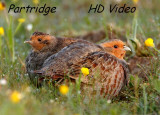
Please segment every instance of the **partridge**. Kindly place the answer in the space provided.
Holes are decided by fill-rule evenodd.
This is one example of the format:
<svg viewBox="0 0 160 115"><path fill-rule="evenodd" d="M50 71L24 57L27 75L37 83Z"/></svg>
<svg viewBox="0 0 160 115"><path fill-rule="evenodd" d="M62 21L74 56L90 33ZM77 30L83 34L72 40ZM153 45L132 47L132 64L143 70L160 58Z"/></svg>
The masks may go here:
<svg viewBox="0 0 160 115"><path fill-rule="evenodd" d="M55 81L62 81L65 77L66 76L70 77L72 79L79 79L79 76L81 72L81 68L86 66L89 70L90 74L87 76L81 76L81 82L87 84L92 84L95 89L100 91L106 95L111 96L115 96L119 93L121 88L127 83L128 79L128 69L127 64L123 58L126 52L125 50L131 50L126 46L125 46L123 42L119 40L111 40L113 41L106 42L99 45L96 45L92 43L86 41L84 42L77 42L65 47L60 51L54 55L50 56L44 63L41 69L33 72L35 73L46 77L47 78L52 79Z"/></svg>
<svg viewBox="0 0 160 115"><path fill-rule="evenodd" d="M120 59L123 59L126 53L126 51L131 51L131 49L130 48L126 46L124 42L118 39L114 39L112 40L111 40L107 42L101 43L100 46L102 46L104 48L105 52L109 52L107 53L111 54Z"/></svg>
<svg viewBox="0 0 160 115"><path fill-rule="evenodd" d="M75 42L80 41L84 41L82 40L78 40L71 38L63 38L55 37L45 33L39 32L34 32L30 38L30 40L23 42L25 43L29 43L32 47L32 49L26 59L26 67L27 73L28 73L31 80L31 81L33 80L35 76L32 71L36 70L41 69L42 66L44 61L50 56L56 53L66 46Z"/></svg>

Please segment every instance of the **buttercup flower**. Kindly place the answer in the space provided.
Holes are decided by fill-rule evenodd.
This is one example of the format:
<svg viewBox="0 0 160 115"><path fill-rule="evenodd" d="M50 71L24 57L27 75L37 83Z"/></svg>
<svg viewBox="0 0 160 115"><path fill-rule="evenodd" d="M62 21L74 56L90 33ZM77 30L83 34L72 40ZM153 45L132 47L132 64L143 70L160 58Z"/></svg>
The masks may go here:
<svg viewBox="0 0 160 115"><path fill-rule="evenodd" d="M18 103L22 98L22 94L17 91L13 91L10 96L10 100L14 103Z"/></svg>
<svg viewBox="0 0 160 115"><path fill-rule="evenodd" d="M21 23L25 22L25 19L24 18L20 18L17 20Z"/></svg>
<svg viewBox="0 0 160 115"><path fill-rule="evenodd" d="M37 5L38 3L39 5L39 0L33 0L33 3Z"/></svg>
<svg viewBox="0 0 160 115"><path fill-rule="evenodd" d="M137 4L139 1L140 0L132 0L134 4Z"/></svg>
<svg viewBox="0 0 160 115"><path fill-rule="evenodd" d="M5 8L5 4L2 2L0 2L0 10L4 10Z"/></svg>
<svg viewBox="0 0 160 115"><path fill-rule="evenodd" d="M69 89L70 88L66 85L61 85L59 88L60 93L64 95L66 95L68 93Z"/></svg>
<svg viewBox="0 0 160 115"><path fill-rule="evenodd" d="M145 45L149 47L154 47L154 43L152 38L147 38L149 39L145 40Z"/></svg>
<svg viewBox="0 0 160 115"><path fill-rule="evenodd" d="M0 36L3 36L4 34L4 28L2 27L0 27Z"/></svg>
<svg viewBox="0 0 160 115"><path fill-rule="evenodd" d="M81 71L85 77L86 76L89 74L89 69L84 67L81 68Z"/></svg>

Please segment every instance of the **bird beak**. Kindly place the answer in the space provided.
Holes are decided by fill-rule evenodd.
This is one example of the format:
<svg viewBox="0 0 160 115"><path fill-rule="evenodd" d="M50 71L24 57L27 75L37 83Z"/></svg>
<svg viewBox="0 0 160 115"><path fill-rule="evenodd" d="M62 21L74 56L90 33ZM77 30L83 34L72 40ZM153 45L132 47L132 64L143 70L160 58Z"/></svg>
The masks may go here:
<svg viewBox="0 0 160 115"><path fill-rule="evenodd" d="M125 51L131 51L131 49L129 47L125 46L123 47Z"/></svg>
<svg viewBox="0 0 160 115"><path fill-rule="evenodd" d="M31 44L33 42L29 40L28 41L24 41L24 43L28 43Z"/></svg>

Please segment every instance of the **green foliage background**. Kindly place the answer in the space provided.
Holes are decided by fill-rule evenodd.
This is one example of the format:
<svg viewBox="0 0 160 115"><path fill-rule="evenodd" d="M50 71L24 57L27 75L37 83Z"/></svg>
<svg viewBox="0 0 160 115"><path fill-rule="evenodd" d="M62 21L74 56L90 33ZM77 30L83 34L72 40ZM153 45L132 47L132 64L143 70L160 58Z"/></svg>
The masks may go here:
<svg viewBox="0 0 160 115"><path fill-rule="evenodd" d="M109 13L109 4L117 4L116 0L98 0L100 1L92 0L50 0L46 1L42 0L39 1L39 6L46 4L48 6L57 6L56 14L48 14L47 16L37 13L27 13L23 12L18 14L12 12L8 14L8 9L11 3L17 6L28 6L26 5L36 6L32 0L28 1L24 0L7 0L3 1L7 7L4 11L0 11L0 27L4 27L5 35L0 37L2 43L1 50L2 52L0 58L0 79L5 78L7 81L7 85L3 86L0 85L0 114L3 115L16 114L14 115L23 114L30 114L34 115L47 114L71 114L76 115L87 114L89 115L100 114L104 115L109 114L113 115L126 114L160 114L160 63L158 49L160 41L160 13L159 0L139 0L139 4L135 4L130 0L119 0L119 5L123 5L125 3L129 6L136 6L137 10L135 14L128 13L130 14ZM76 90L71 84L70 90L67 96L60 95L58 90L51 86L49 87L45 86L38 89L31 84L25 70L24 61L30 50L30 46L23 43L25 39L29 39L32 33L37 30L57 36L73 37L74 36L82 35L90 31L95 31L103 28L108 36L108 32L114 30L118 33L122 33L125 37L125 40L132 49L132 53L127 55L128 57L135 56L152 56L154 60L147 60L152 62L150 67L144 67L144 71L150 72L147 75L148 81L135 75L131 75L129 86L124 89L119 97L114 98L111 103L108 103L106 98L102 98L101 96L86 94L81 94L80 95L78 85ZM10 93L15 90L21 92L25 97L17 104L12 103L9 98ZM105 11L102 13L92 13L88 14L88 9L91 4L95 5L100 3L105 6ZM156 48L156 50L144 46L144 41L149 37L153 38ZM26 21L18 27L19 24L18 19L23 17ZM28 24L33 24L33 28L30 32L26 28ZM109 39L107 35L106 40ZM107 27L110 27L109 31ZM139 71L143 71L140 68Z"/></svg>

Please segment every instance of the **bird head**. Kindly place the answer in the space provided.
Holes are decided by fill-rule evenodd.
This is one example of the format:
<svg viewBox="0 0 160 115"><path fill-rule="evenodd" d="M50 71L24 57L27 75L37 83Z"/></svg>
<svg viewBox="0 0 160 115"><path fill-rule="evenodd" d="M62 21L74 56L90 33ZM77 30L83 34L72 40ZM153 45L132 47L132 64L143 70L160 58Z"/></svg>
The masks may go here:
<svg viewBox="0 0 160 115"><path fill-rule="evenodd" d="M117 39L115 39L113 40L99 44L104 48L105 51L115 56L120 59L123 59L126 53L126 51L131 51L131 49L125 45L126 44L122 41Z"/></svg>
<svg viewBox="0 0 160 115"><path fill-rule="evenodd" d="M49 47L51 43L53 47L55 45L57 41L55 37L45 33L39 32L34 32L30 38L31 39L23 42L25 43L29 43L35 51L41 51L41 50L49 48Z"/></svg>

